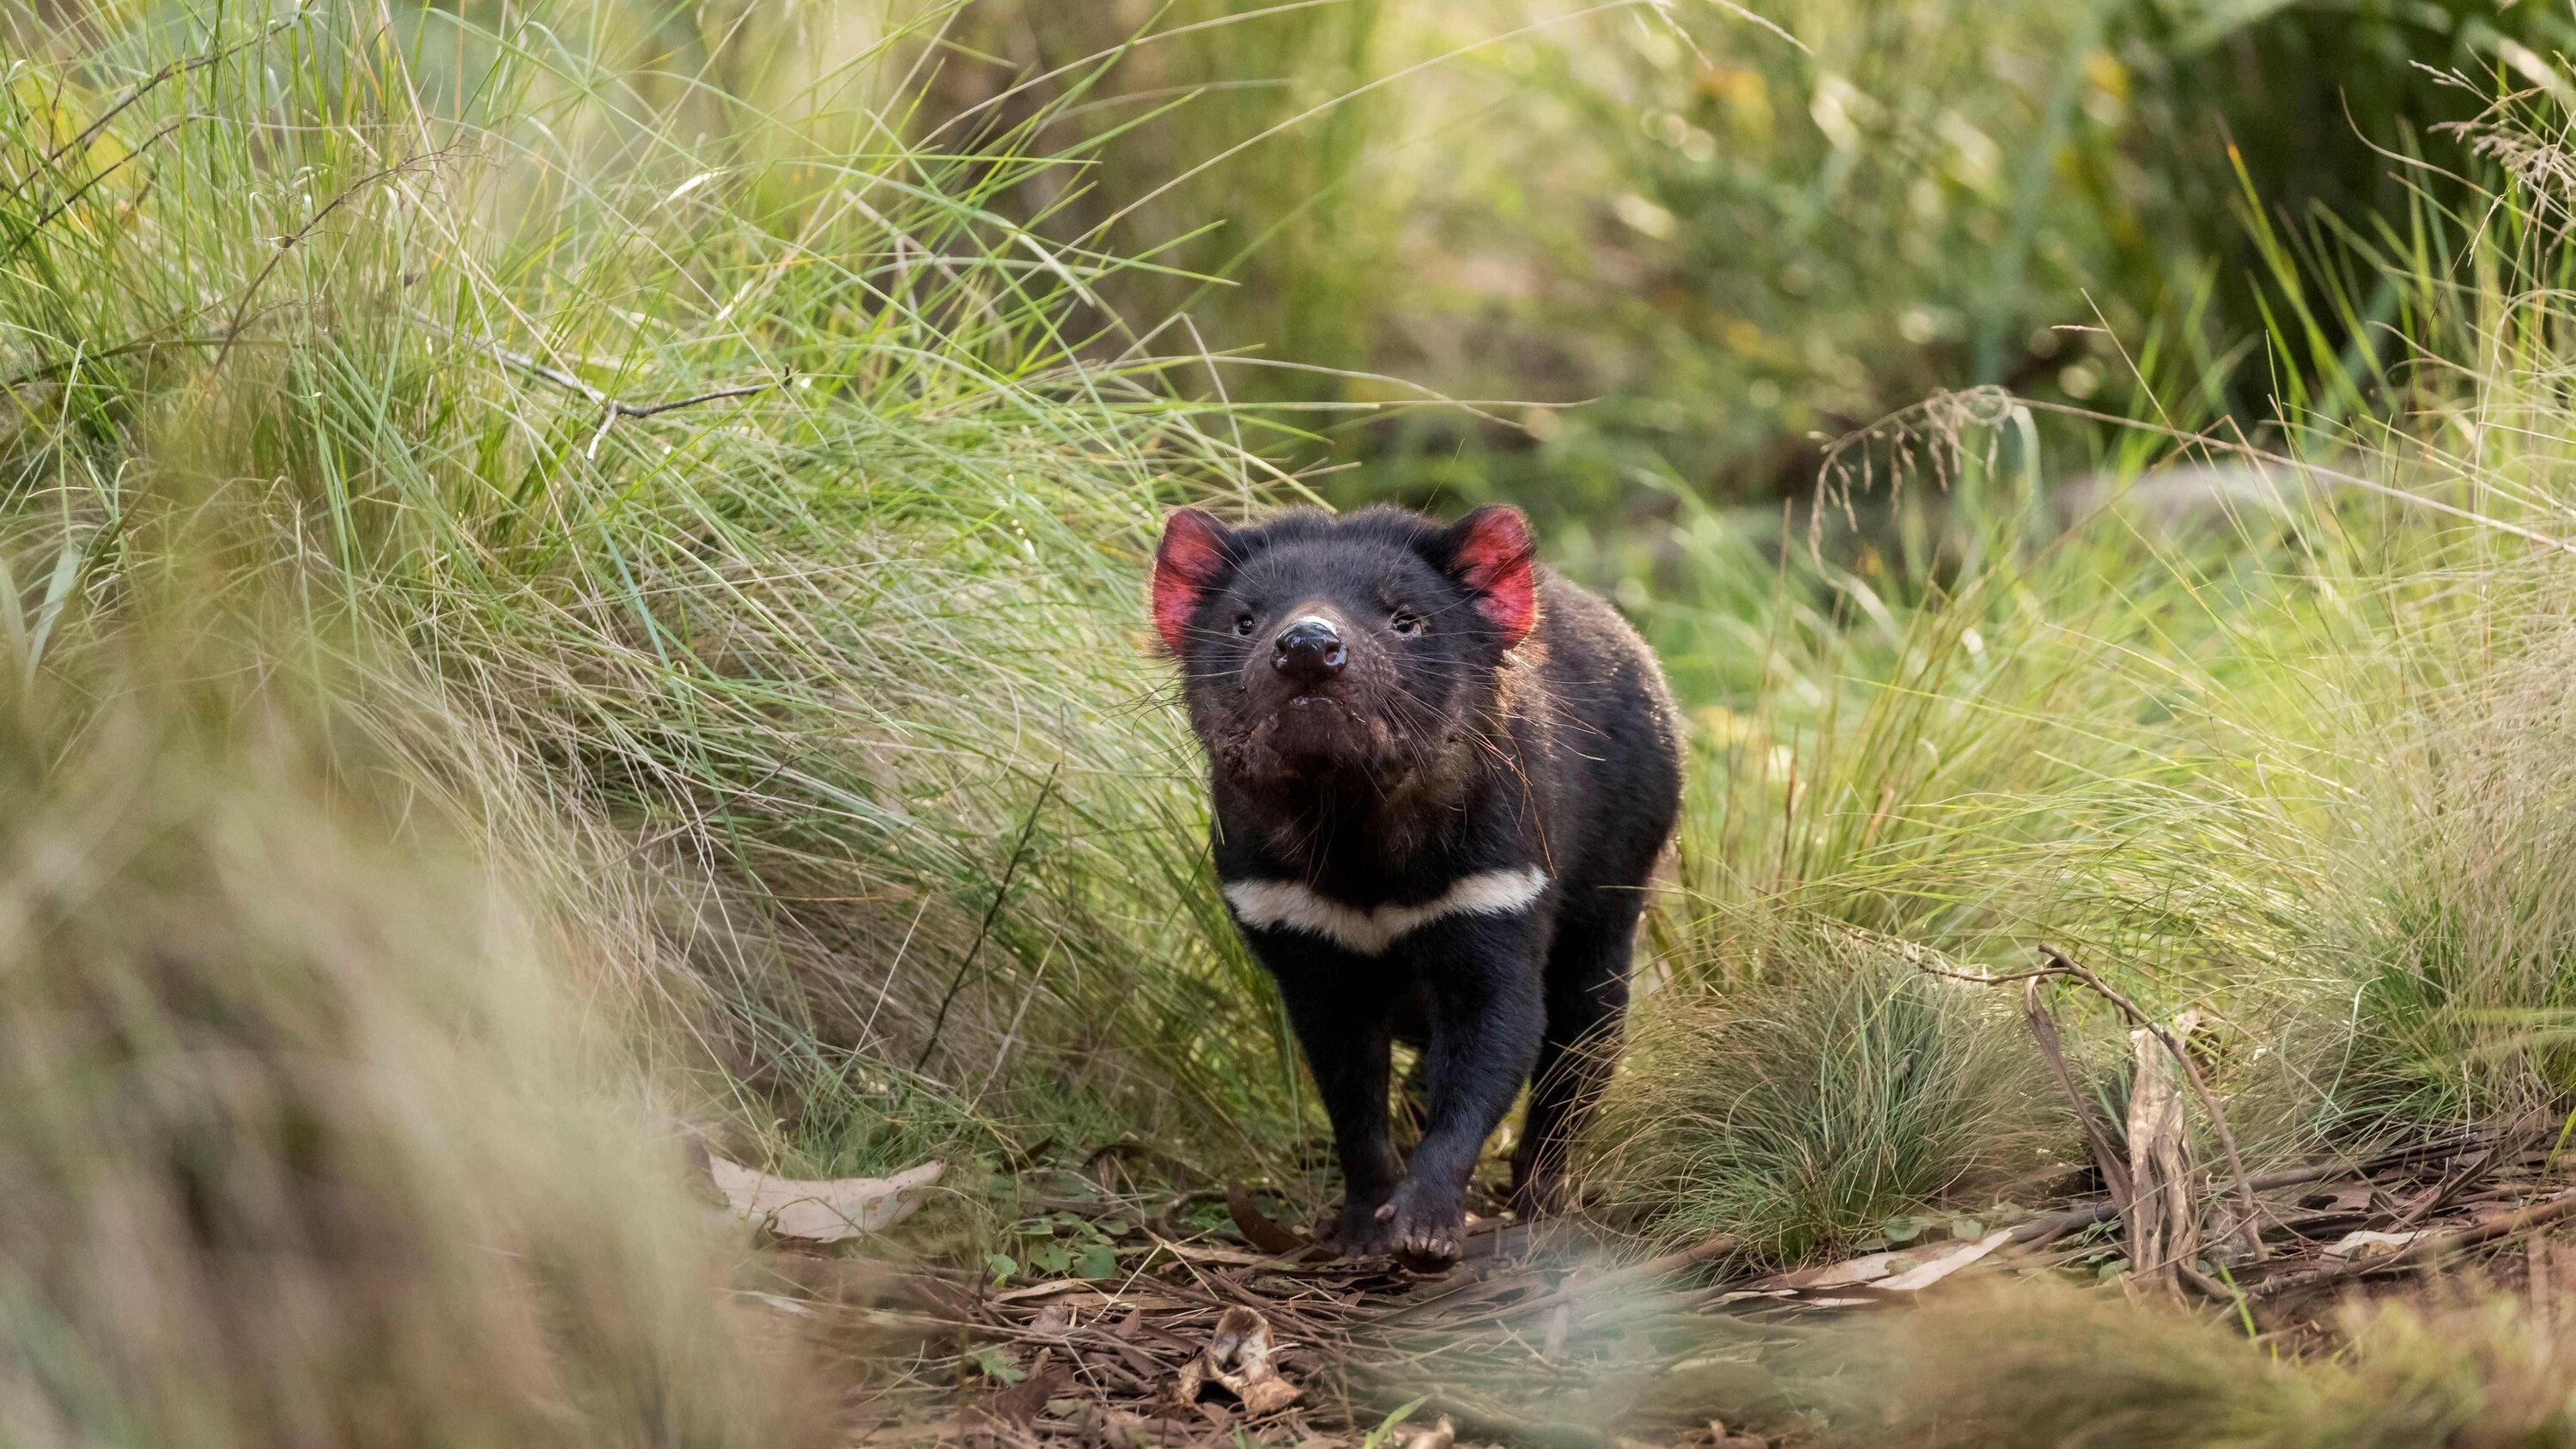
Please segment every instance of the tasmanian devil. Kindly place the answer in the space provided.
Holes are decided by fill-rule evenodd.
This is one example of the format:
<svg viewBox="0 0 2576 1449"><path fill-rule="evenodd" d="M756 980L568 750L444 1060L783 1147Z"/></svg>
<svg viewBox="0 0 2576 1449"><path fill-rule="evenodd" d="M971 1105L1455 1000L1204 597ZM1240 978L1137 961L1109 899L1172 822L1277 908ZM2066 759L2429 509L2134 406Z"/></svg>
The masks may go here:
<svg viewBox="0 0 2576 1449"><path fill-rule="evenodd" d="M1514 1206L1532 1214L1557 1205L1566 1140L1596 1087L1626 1001L1631 948L1650 876L1673 828L1682 784L1678 730L1669 692L1646 645L1605 601L1536 564L1528 524L1516 509L1489 505L1450 525L1387 507L1342 516L1297 509L1236 530L1193 508L1173 513L1160 540L1152 583L1153 622L1181 666L1187 711L1211 762L1214 864L1234 920L1278 987L1333 1124L1347 1196L1326 1234L1348 1253L1391 1251L1434 1265L1458 1255L1468 1174L1524 1083L1533 1083L1523 1134L1512 1159ZM1391 1143L1389 1073L1395 1039L1419 1046L1427 1069L1428 1121L1407 1164Z"/></svg>

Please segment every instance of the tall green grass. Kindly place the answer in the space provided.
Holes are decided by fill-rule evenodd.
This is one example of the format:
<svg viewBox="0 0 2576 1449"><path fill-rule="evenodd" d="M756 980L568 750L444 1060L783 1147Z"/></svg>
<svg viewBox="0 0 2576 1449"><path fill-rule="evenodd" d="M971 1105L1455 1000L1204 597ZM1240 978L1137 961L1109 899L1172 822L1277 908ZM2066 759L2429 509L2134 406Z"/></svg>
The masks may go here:
<svg viewBox="0 0 2576 1449"><path fill-rule="evenodd" d="M1164 1136L1221 1160L1274 1144L1296 1086L1280 1035L1202 883L1195 770L1135 623L1137 567L1164 501L1234 488L1250 470L1227 428L1168 379L1169 344L1107 330L1086 300L1132 263L1050 242L1008 218L1018 197L1079 164L1040 149L1041 115L956 146L922 138L914 114L942 8L882 26L814 12L725 30L692 10L573 5L477 11L6 14L14 63L0 117L0 385L1 617L28 670L69 675L120 629L141 579L184 543L207 610L282 598L353 680L344 723L428 782L498 770L644 877L660 931L690 968L667 977L748 1124L784 1123L781 1148L810 1168L859 1168L927 1152ZM448 740L387 722L403 712L457 721ZM454 741L489 742L469 767Z"/></svg>
<svg viewBox="0 0 2576 1449"><path fill-rule="evenodd" d="M2263 1154L2296 1154L2576 1108L2569 1052L2568 760L2569 420L2552 382L2565 368L2556 102L2534 96L2465 133L2475 151L2507 161L2465 214L2433 201L2322 269L2268 232L2281 374L2317 378L2253 444L2143 422L2127 466L2090 500L2042 499L2026 410L1995 395L1947 399L1892 420L1828 482L1908 489L1858 538L1774 553L1767 597L1742 587L1759 541L1719 515L1685 510L1667 547L1711 577L1696 609L1649 615L1672 656L1730 694L1698 713L1698 783L1684 828L1674 911L1658 924L1665 986L1642 1005L1643 1041L1668 1045L1631 1063L1639 1103L1724 1102L1664 1119L1682 1146L1608 1158L1614 1188L1662 1198L1675 1230L1715 1228L1709 1202L1775 1201L1798 1173L1738 1157L1750 1121L1822 1125L1815 1084L1869 1044L1866 1030L1832 1026L1837 996L1775 979L1778 941L1857 932L2005 972L2030 966L2039 941L2068 947L2161 1014L2203 1009L2234 1124ZM2118 1102L2121 1022L2081 992L2057 997L2097 1091ZM2405 299L2366 351L2320 350L2321 317L2373 289ZM1873 1120L1913 1147L1958 1140L1991 1106L1963 1093L1954 1112L1922 1115L1887 1098ZM1818 1197L1770 1235L1828 1239L1888 1205L1857 1185ZM1723 1072L1709 1065L1750 1021L1805 993L1815 1001L1797 1027L1751 1036L1795 1061ZM1712 1169L1684 1187L1666 1167L1696 1151Z"/></svg>

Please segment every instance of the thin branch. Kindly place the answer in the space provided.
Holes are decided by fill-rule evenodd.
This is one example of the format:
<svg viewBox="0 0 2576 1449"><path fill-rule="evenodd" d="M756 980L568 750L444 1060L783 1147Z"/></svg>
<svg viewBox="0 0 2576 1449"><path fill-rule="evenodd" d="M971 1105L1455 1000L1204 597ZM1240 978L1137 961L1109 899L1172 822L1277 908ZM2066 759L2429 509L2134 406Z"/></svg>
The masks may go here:
<svg viewBox="0 0 2576 1449"><path fill-rule="evenodd" d="M546 364L528 355L515 352L494 343L483 342L478 344L499 360L528 372L542 380L579 393L595 404L604 404L610 400L605 393L574 375Z"/></svg>
<svg viewBox="0 0 2576 1449"><path fill-rule="evenodd" d="M599 446L619 417L642 419L711 402L756 395L784 387L793 379L792 370L765 382L738 385L654 403L636 404L612 396L572 374L494 343L475 341L478 346L506 364L517 367L546 382L578 393L602 410L601 420L584 451L584 458L595 461Z"/></svg>
<svg viewBox="0 0 2576 1449"><path fill-rule="evenodd" d="M2244 1232L2258 1262L2264 1255L2260 1237L2260 1206L2228 1120L2192 1056L2173 1033L2096 975L2053 946L2043 943L2038 948L2051 964L2111 1002L2144 1029L2155 1035L2183 1070L2219 1138L2238 1188L2246 1216Z"/></svg>
<svg viewBox="0 0 2576 1449"><path fill-rule="evenodd" d="M2054 946L2043 943L2036 948L2050 964L2037 970L1993 976L1949 970L1916 956L1912 963L1929 974L1982 985L2060 977L2076 980L2113 1005L2139 1027L2150 1032L2182 1068L2188 1082L2219 1139L2245 1211L2244 1234L2258 1262L2265 1256L2260 1236L2259 1201L2226 1117L2187 1048L2166 1028L2120 992Z"/></svg>
<svg viewBox="0 0 2576 1449"><path fill-rule="evenodd" d="M2114 1144L2112 1132L2095 1103L2080 1090L2064 1058L2060 1034L2045 1002L2041 998L2038 979L2025 980L2024 1007L2026 1023L2085 1133L2103 1183L2114 1203L2125 1211L2135 1191L2128 1170Z"/></svg>
<svg viewBox="0 0 2576 1449"><path fill-rule="evenodd" d="M173 62L122 93L98 118L67 142L42 157L48 168L64 157L91 144L123 112L166 81L212 65L262 43L283 30L301 22L306 16L300 6L295 12L231 47ZM16 201L39 173L32 170L11 187L4 200Z"/></svg>
<svg viewBox="0 0 2576 1449"><path fill-rule="evenodd" d="M321 206L297 230L277 237L274 252L241 293L224 335L224 340L210 368L209 375L219 372L246 324L252 300L289 251L296 247L322 222L366 188L415 167L429 163L435 156L423 155L397 162L358 179Z"/></svg>
<svg viewBox="0 0 2576 1449"><path fill-rule="evenodd" d="M977 930L937 1010L931 1028L913 1067L916 1072L924 1068L939 1040L948 1013L1001 910L1030 843L1042 809L1055 786L1061 769L1061 761L1053 766L1029 810L1016 843Z"/></svg>
<svg viewBox="0 0 2576 1449"><path fill-rule="evenodd" d="M11 241L8 251L0 254L0 262L12 260L49 225L126 165L142 156L148 149L191 120L194 116L183 116L164 126L116 161L99 171L81 186L39 216Z"/></svg>

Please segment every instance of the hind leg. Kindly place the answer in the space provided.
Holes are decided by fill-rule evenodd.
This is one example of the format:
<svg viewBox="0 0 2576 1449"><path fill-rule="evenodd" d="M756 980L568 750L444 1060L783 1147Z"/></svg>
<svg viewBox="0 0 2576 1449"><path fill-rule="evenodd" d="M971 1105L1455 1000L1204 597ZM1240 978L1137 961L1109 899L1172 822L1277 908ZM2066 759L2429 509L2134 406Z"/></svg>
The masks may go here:
<svg viewBox="0 0 2576 1449"><path fill-rule="evenodd" d="M1567 1147L1605 1080L1616 1053L1619 1026L1627 1004L1633 943L1645 896L1636 890L1604 890L1594 893L1587 909L1560 917L1545 973L1546 1024L1540 1055L1533 1076L1521 1139L1512 1157L1513 1207L1525 1218L1563 1207Z"/></svg>

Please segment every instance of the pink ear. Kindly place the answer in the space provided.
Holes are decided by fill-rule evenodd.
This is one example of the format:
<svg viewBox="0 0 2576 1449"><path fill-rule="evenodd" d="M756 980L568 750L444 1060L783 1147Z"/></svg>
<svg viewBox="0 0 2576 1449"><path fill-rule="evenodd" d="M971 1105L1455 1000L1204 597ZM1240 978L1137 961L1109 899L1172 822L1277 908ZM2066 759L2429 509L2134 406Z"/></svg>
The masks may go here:
<svg viewBox="0 0 2576 1449"><path fill-rule="evenodd" d="M1151 609L1156 629L1166 647L1178 653L1184 645L1187 628L1208 586L1220 575L1229 557L1230 535L1211 515L1194 508L1182 508L1170 514L1158 548L1152 580Z"/></svg>
<svg viewBox="0 0 2576 1449"><path fill-rule="evenodd" d="M1452 573L1473 595L1476 609L1503 634L1506 648L1519 644L1532 630L1538 620L1534 544L1524 515L1508 505L1489 505L1475 510L1451 528Z"/></svg>

